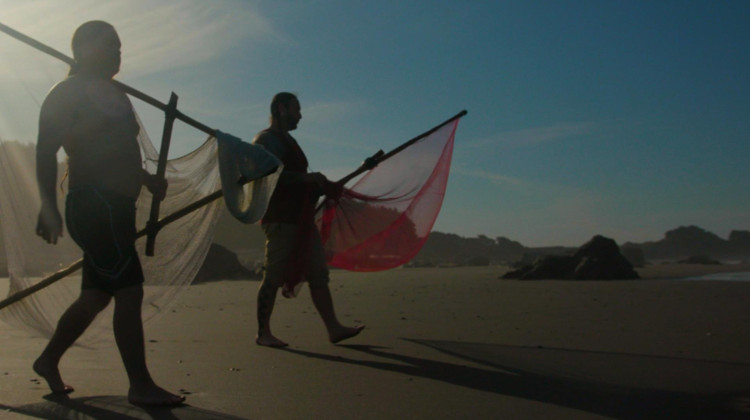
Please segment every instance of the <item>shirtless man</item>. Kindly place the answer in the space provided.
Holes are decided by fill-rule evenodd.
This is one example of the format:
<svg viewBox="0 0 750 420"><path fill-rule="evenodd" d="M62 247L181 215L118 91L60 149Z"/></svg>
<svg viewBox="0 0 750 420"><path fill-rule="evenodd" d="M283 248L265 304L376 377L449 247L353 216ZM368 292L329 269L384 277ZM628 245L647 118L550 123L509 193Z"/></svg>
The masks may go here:
<svg viewBox="0 0 750 420"><path fill-rule="evenodd" d="M331 342L336 343L359 334L364 326L347 327L342 325L335 315L332 298L328 285L329 273L320 236L313 219L315 202L321 194L335 194L340 187L330 181L321 173L309 173L306 157L296 141L288 132L296 129L302 117L300 105L296 96L290 93L282 92L274 96L271 105L271 124L269 128L258 133L252 143L261 144L282 161L285 165L262 222L262 228L267 238L263 279L257 297L258 333L255 340L258 345L273 347L284 347L288 344L271 334L270 321L278 289L288 276L302 275L308 283L313 302L324 322Z"/></svg>
<svg viewBox="0 0 750 420"><path fill-rule="evenodd" d="M135 247L135 203L142 186L146 186L156 197L164 198L167 184L144 170L137 138L139 127L129 99L110 81L120 68L120 40L114 28L106 22L92 21L80 26L73 35L72 48L76 63L69 76L50 91L41 108L37 149L37 177L42 205L38 220L37 234L53 245L63 233L62 222L56 199L57 153L62 146L68 157L69 187L65 207L66 225L71 236L84 252L81 295L61 317L52 338L33 366L35 372L44 378L54 393L69 393L74 389L63 382L58 367L61 357L113 298L115 303L113 323L114 334L130 383L128 398L131 403L141 405L178 405L184 401L184 397L170 393L155 384L146 366L143 328L141 316L143 274Z"/></svg>

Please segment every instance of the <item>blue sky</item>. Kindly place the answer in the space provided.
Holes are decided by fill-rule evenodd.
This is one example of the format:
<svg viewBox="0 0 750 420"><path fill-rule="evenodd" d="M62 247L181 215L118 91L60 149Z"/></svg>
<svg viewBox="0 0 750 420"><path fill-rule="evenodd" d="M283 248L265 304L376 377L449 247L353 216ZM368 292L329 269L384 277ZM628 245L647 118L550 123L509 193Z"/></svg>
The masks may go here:
<svg viewBox="0 0 750 420"><path fill-rule="evenodd" d="M314 169L337 179L378 149L390 149L466 108L469 112L459 125L447 195L435 229L465 236L504 236L530 246L578 245L599 233L621 242L659 240L667 230L683 225L697 225L726 238L731 229L750 229L750 45L750 3L743 1L398 1L241 1L237 0L23 1L0 0L1 22L69 54L70 35L79 24L89 19L104 19L116 26L123 43L123 66L118 79L165 101L176 91L182 111L208 125L249 140L268 123L268 103L275 92L289 89L301 98L303 119L296 134ZM65 73L64 67L0 34L0 60L13 65L0 68L0 136L34 140L37 107L47 89ZM179 126L172 143L172 156L188 153L203 141L202 133ZM136 101L136 106L153 139L159 139L162 116Z"/></svg>

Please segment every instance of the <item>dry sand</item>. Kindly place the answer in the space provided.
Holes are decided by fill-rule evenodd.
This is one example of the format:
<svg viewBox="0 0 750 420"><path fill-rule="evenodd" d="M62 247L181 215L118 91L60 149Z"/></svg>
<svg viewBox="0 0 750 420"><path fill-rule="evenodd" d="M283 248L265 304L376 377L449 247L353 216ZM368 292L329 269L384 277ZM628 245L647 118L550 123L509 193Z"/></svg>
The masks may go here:
<svg viewBox="0 0 750 420"><path fill-rule="evenodd" d="M126 403L126 378L115 346L94 350L74 347L61 362L63 377L77 389L69 400L49 399L46 388L29 366L47 341L0 323L0 418L125 419L682 419L720 419L749 418L746 397L750 399L750 282L686 281L663 279L725 270L750 272L750 265L716 266L658 265L640 270L650 280L593 282L499 280L504 268L400 269L365 275L334 270L331 283L341 321L368 324L365 332L339 346L328 343L325 332L306 291L292 301L280 297L273 321L274 332L292 345L283 351L253 345L256 281L225 281L192 286L170 311L146 326L147 358L154 377L164 388L187 395L189 406L173 409L144 410Z"/></svg>

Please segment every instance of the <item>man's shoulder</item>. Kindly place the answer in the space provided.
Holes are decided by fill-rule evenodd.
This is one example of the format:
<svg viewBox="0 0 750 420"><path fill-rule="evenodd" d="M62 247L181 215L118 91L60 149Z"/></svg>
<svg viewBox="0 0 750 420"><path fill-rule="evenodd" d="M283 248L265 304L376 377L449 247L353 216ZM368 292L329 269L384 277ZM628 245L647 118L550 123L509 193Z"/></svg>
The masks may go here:
<svg viewBox="0 0 750 420"><path fill-rule="evenodd" d="M70 114L73 110L77 108L81 101L82 95L82 89L80 89L80 84L68 77L54 85L47 94L43 102L41 109L41 113L44 118L52 118L57 119Z"/></svg>
<svg viewBox="0 0 750 420"><path fill-rule="evenodd" d="M56 84L52 89L55 90L76 91L76 92L86 88L90 84L94 81L90 77L86 77L81 75L71 75Z"/></svg>
<svg viewBox="0 0 750 420"><path fill-rule="evenodd" d="M265 129L258 133L254 138L252 142L254 144L260 145L266 148L270 152L280 159L282 159L286 151L286 147L281 136L269 129Z"/></svg>
<svg viewBox="0 0 750 420"><path fill-rule="evenodd" d="M265 129L256 134L252 142L260 144L269 143L280 143L281 139L278 135L271 130Z"/></svg>
<svg viewBox="0 0 750 420"><path fill-rule="evenodd" d="M82 82L79 78L73 77L67 77L67 78L59 82L52 87L48 93L46 98L46 102L50 102L53 104L65 104L67 107L74 103L80 98L81 98L84 92L84 87Z"/></svg>

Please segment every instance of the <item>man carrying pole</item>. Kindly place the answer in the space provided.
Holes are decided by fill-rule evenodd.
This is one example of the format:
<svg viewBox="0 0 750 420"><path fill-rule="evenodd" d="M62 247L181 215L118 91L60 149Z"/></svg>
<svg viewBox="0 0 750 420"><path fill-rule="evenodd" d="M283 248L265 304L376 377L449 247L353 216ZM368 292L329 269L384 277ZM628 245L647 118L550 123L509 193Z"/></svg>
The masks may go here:
<svg viewBox="0 0 750 420"><path fill-rule="evenodd" d="M331 221L342 219L335 226L345 225L350 229L359 227L359 222L350 219L345 210L337 217L336 206L327 207L323 215L320 233L324 234L325 252L322 251L320 236L313 223L314 205L321 194L334 198L326 203L335 203L342 199L374 200L379 203L391 202L395 200L400 203L416 203L426 196L432 197L444 194L453 136L457 120L467 112L465 111L425 133L407 142L386 154L381 151L366 160L364 164L354 172L336 183L332 183L319 173L311 174L307 173L307 164L303 153L293 138L289 135L289 131L294 130L301 117L299 102L295 96L290 94L280 94L274 100L271 107L271 127L261 132L256 138L256 142L265 146L287 163L291 163L295 170L285 170L280 185L288 185L279 189L287 192L270 195L279 173L268 179L267 187L260 187L268 192L259 194L258 205L241 211L244 222L251 214L255 221L262 215L269 196L273 202L263 222L265 228L279 223L297 225L297 239L310 239L309 243L296 240L297 248L281 252L268 252L276 256L271 260L279 259L281 263L275 265L278 271L281 266L281 279L277 275L274 283L264 282L258 297L258 319L260 327L257 342L262 345L275 346L283 346L287 344L270 335L270 328L264 328L269 325L270 316L278 287L283 283L285 294L295 292L300 281L314 279L316 274L311 275L307 270L310 266L325 266L325 259L334 266L359 271L374 271L391 268L409 260L422 245L439 209L440 201L430 200L432 205L423 218L429 222L429 227L421 222L417 242L410 242L405 245L410 249L396 260L392 251L388 251L387 255L383 255L383 246L390 242L381 239L398 235L399 230L390 225L379 223L375 227L364 211L367 234L372 234L373 228L388 230L376 235L376 244L372 244L368 241L354 244L347 241L336 241L337 245L333 248L327 243L337 229L331 230ZM450 134L446 145L440 147L443 151L436 167L427 180L417 181L425 184L406 195L400 194L394 198L387 195L370 196L371 192L364 195L355 192L361 181L351 190L346 190L343 198L340 192L344 184L362 172L370 170L379 163L440 130L450 123L449 131L442 134ZM221 133L202 124L176 110L176 94L169 104L165 104L113 79L110 74L105 80L112 86L147 103L164 111L167 118L165 125L165 135L167 139L172 120L176 118L206 133L218 137L221 150L222 137ZM342 326L336 320L331 297L326 285L319 290L317 285L310 288L315 301L317 296L322 299L316 301L316 305L320 303L319 309L329 329L329 338L334 343L358 334L363 327L361 326L351 328ZM163 226L200 208L222 196L224 191L220 190L183 208L158 221L158 206L152 206L152 217L145 230L135 234L136 238L148 234L152 246L154 236ZM81 267L84 263L81 260L35 284L22 289L0 302L0 309L12 304L48 286ZM262 151L261 156L253 153L254 170L246 174L242 171L243 183L271 174L279 164L279 160L268 153L264 147L257 147L254 152ZM74 67L81 67L78 62L0 23L1 31L45 53L64 61ZM59 210L55 209L39 221L38 232L52 243L62 232ZM303 191L305 195L301 201L298 195L293 201L301 206L291 205L281 196L292 190ZM147 174L142 181L157 193L159 183L166 184ZM229 187L229 193L237 193L236 181L230 178L227 184L222 170L222 180L225 188ZM316 253L323 254L321 263L310 256ZM286 216L296 211L300 217L293 220ZM55 145L55 153L61 146L67 149L65 142ZM237 199L228 200L227 205L238 205ZM325 274L319 278L327 280L327 269L318 271ZM380 206L373 206L378 210L376 216L383 212ZM352 253L357 254L358 250L358 258L355 262L352 258ZM364 265L361 260L363 254L368 261ZM270 241L278 245L285 245L277 240ZM434 182L435 177L441 178L443 182ZM351 237L358 240L362 235L355 235ZM166 153L162 149L161 158L166 157ZM51 196L54 197L54 184L51 189ZM50 165L56 165L56 161L52 159ZM368 207L354 206L361 210ZM268 340L261 339L263 336L272 338ZM229 165L241 163L241 159ZM409 204L409 210L417 204ZM235 170L226 172L236 175ZM261 165L256 165L260 161L266 162ZM303 185L293 185L301 181ZM378 249L373 249L372 245L377 245ZM267 274L270 266L267 261ZM291 269L284 270L285 265ZM223 144L234 144L227 141ZM290 219L285 222L280 219ZM272 247L267 246L267 252ZM363 253L364 249L371 250ZM154 194L158 197L163 194Z"/></svg>
<svg viewBox="0 0 750 420"><path fill-rule="evenodd" d="M244 191L238 191L238 187L253 182L252 191L268 190L272 191L275 177L266 177L278 171L278 160L260 147L251 148L236 146L238 139L214 129L184 114L176 108L177 97L173 92L170 102L166 104L132 87L111 78L108 82L127 94L165 112L165 122L158 162L156 178L163 180L150 182L164 182L167 157L173 122L177 119L186 124L213 137L217 138L221 149L222 139L232 139L222 143L230 145L232 159L219 160L221 166L224 162L230 168L227 172L241 176L238 184L236 180L224 181L230 183L217 191L194 202L187 204L165 217L160 217L160 203L164 197L154 195L151 205L150 218L144 230L137 232L136 237L147 236L146 255L153 256L156 235L163 227L201 208L226 195L223 189L229 187L230 194L243 195ZM66 267L55 272L36 283L21 289L0 302L0 310L54 284L82 267L84 261L80 259ZM12 28L0 23L0 31L35 49L64 62L73 68L78 66L76 60ZM232 211L243 213L243 223L251 223L247 220L253 217L256 222L267 205L267 196L257 200L252 200L252 206L247 203L242 204L247 208L240 209L237 199L227 199L227 207ZM261 178L265 180L257 183Z"/></svg>
<svg viewBox="0 0 750 420"><path fill-rule="evenodd" d="M69 157L69 192L66 198L66 225L71 236L84 252L81 295L63 314L49 343L34 364L34 370L46 380L51 390L56 393L70 393L74 389L63 382L58 367L61 357L113 298L115 302L113 325L115 339L130 381L128 399L132 404L155 405L178 405L185 399L162 389L152 379L146 365L141 308L143 296L143 274L135 247L135 201L143 185L158 197L164 197L167 183L143 170L137 137L139 129L129 98L113 83L112 77L120 70L120 41L113 27L106 22L92 21L83 24L75 32L72 43L75 63L68 78L57 84L45 99L40 116L37 150L37 174L42 204L36 233L53 245L62 234L62 221L56 202L57 151L62 147Z"/></svg>
<svg viewBox="0 0 750 420"><path fill-rule="evenodd" d="M336 343L359 334L364 326L347 327L340 323L335 313L331 294L328 286L329 276L320 236L314 223L315 205L320 195L335 196L341 192L341 186L328 180L322 173L309 173L307 160L301 148L289 132L295 130L302 117L300 104L296 96L290 93L284 92L276 94L271 103L271 116L270 127L258 133L252 143L262 145L281 160L285 166L262 221L262 227L267 239L266 243L263 279L257 295L257 311L258 331L255 342L259 345L273 347L284 347L288 344L271 334L270 320L278 289L292 277L302 277L308 282L313 302L325 324L331 342ZM284 290L285 294L295 293L293 290Z"/></svg>

